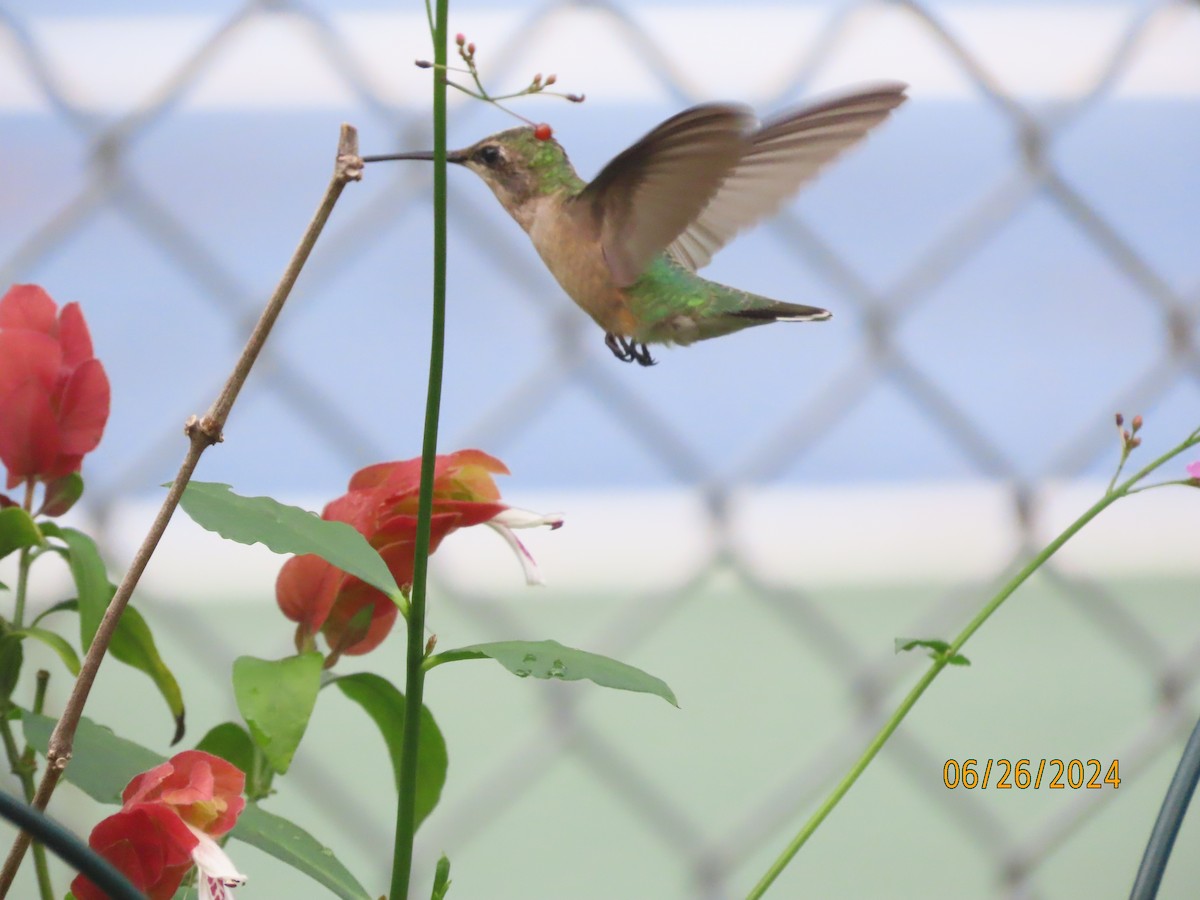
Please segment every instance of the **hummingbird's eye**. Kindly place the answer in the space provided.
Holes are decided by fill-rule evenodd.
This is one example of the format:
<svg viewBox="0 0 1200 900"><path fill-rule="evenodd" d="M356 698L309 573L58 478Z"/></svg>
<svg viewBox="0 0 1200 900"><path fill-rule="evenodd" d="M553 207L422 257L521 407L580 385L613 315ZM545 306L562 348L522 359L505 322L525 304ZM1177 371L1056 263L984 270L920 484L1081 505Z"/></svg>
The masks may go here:
<svg viewBox="0 0 1200 900"><path fill-rule="evenodd" d="M477 158L484 164L489 166L494 165L500 160L501 156L499 148L494 145L486 145L478 151Z"/></svg>

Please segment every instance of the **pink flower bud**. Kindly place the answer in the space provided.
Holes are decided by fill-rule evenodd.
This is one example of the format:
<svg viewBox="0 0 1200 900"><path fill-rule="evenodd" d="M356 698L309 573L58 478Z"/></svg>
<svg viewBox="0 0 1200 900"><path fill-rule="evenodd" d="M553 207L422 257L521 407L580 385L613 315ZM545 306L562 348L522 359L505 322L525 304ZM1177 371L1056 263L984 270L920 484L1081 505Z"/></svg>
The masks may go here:
<svg viewBox="0 0 1200 900"><path fill-rule="evenodd" d="M432 68L435 64L431 61L418 59L413 63L418 67L424 69Z"/></svg>
<svg viewBox="0 0 1200 900"><path fill-rule="evenodd" d="M455 39L455 41L458 46L461 47L466 43L466 36L462 33L457 33Z"/></svg>
<svg viewBox="0 0 1200 900"><path fill-rule="evenodd" d="M1136 433L1142 427L1143 423L1143 419L1140 414L1134 416L1131 423L1133 432Z"/></svg>
<svg viewBox="0 0 1200 900"><path fill-rule="evenodd" d="M548 86L553 85L557 80L557 75L553 73L546 77L545 84Z"/></svg>

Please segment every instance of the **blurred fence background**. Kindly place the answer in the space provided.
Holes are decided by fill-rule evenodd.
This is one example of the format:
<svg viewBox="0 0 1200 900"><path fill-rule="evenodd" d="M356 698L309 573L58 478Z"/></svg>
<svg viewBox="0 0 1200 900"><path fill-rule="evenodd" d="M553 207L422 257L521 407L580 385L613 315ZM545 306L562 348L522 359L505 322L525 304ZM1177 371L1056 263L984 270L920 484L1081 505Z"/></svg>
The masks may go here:
<svg viewBox="0 0 1200 900"><path fill-rule="evenodd" d="M876 77L909 81L910 103L776 219L729 246L704 274L760 293L832 308L827 325L766 328L659 356L653 370L618 364L483 185L464 171L450 172L451 275L443 449L478 445L510 464L505 496L518 505L565 511L567 528L532 540L550 586L526 591L503 548L459 534L438 553L431 625L445 647L486 639L550 637L640 664L674 686L683 710L583 686L516 682L479 664L438 670L428 700L449 740L452 769L443 801L420 835L424 878L441 849L455 861L454 897L721 897L742 895L918 675L920 659L892 655L895 636L952 636L1000 578L1102 491L1117 456L1113 412L1145 415L1146 460L1200 424L1200 6L1192 2L932 3L454 2L450 26L477 43L483 76L494 89L519 89L538 70L589 98L579 106L539 97L513 103L524 116L550 122L584 178L660 120L693 101L737 98L769 112L817 92ZM103 446L88 460L86 510L119 572L183 452L180 424L212 400L327 181L340 121L356 124L365 153L428 147L429 73L410 64L431 55L422 4L186 1L153 10L127 0L0 3L0 284L36 280L60 302L81 301L114 386L113 414ZM967 648L973 667L947 673L778 886L778 896L1120 896L1126 892L1185 734L1200 711L1198 500L1177 489L1128 500L1087 531ZM362 464L418 454L428 352L429 167L395 163L348 189L218 447L198 476L320 508ZM187 690L191 739L236 712L226 684L234 656L286 654L290 630L271 602L277 558L220 545L178 522L139 599ZM273 809L295 816L380 891L390 850L389 768L370 726L326 697ZM1117 791L947 791L942 763L965 758L1119 758L1124 781ZM170 727L148 685L107 665L91 715L164 751ZM249 897L317 895L254 851L241 847ZM1192 897L1200 872L1195 815L1182 832L1163 896ZM450 141L461 146L513 123L494 109L454 99ZM57 812L85 833L100 812L64 790ZM400 677L401 642L394 638L361 665Z"/></svg>

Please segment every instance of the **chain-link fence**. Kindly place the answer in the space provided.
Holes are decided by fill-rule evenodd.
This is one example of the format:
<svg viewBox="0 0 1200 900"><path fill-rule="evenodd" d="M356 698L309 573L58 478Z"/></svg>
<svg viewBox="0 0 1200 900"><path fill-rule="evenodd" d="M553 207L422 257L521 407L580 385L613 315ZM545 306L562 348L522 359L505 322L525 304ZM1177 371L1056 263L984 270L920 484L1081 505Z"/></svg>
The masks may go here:
<svg viewBox="0 0 1200 900"><path fill-rule="evenodd" d="M704 698L733 689L715 674L737 663L748 680L718 708L699 702L706 730L658 735L672 753L725 756L711 771L629 739L659 728L581 690L478 688L483 672L447 676L441 702L472 720L446 730L472 761L422 835L426 860L443 847L485 872L521 864L495 898L537 883L529 842L550 841L562 859L600 859L576 896L734 896L838 774L912 679L915 661L889 653L899 628L944 636L977 609L983 589L1044 538L1055 516L1048 483L1102 476L1115 456L1112 412L1143 412L1160 443L1195 427L1200 401L1197 178L1200 9L1193 3L1037 6L852 3L782 8L551 2L521 9L455 4L451 25L478 42L485 77L518 84L540 67L590 98L581 108L530 100L520 112L551 120L584 175L678 106L722 95L777 109L821 86L883 75L912 81L911 101L875 137L774 222L725 251L712 276L764 293L835 309L833 325L765 330L662 355L655 371L619 366L482 186L451 172L452 296L444 447L479 445L508 460L518 484L546 495L585 488L593 511L631 531L598 537L566 597L505 598L445 571L434 628L491 639L548 636L550 622L585 636L590 646L668 675L674 660ZM82 300L115 383L114 415L104 449L88 464L88 511L107 532L115 566L124 558L123 501L170 476L181 453L181 418L207 406L325 180L340 119L359 126L365 153L426 145L428 75L407 66L424 49L424 11L260 2L149 15L137 10L0 8L4 212L0 212L0 282L39 280L60 300ZM1002 720L1078 718L1074 756L1119 758L1143 811L1154 807L1181 733L1195 718L1200 655L1195 559L1129 581L1050 566L1020 640L993 658L1045 676L1036 702L993 684L954 687L892 742L880 761L908 828L869 838L904 847L903 836L939 834L947 857L907 848L933 886L944 867L971 871L962 894L1058 895L1087 861L1096 823L1117 815L1134 859L1149 828L1114 791L1042 793L1015 815L992 794L946 791L940 767L961 748L945 719L980 719L973 756L1034 755L976 714L987 696ZM336 493L348 473L368 461L416 455L427 336L428 172L415 165L376 172L348 192L207 472L249 493ZM923 529L989 544L977 564L918 572L923 590L855 555L819 590L802 573L821 568L822 519L789 522L788 504L868 532L884 504L906 511L877 542L910 559ZM288 779L310 797L331 843L340 831L364 858L386 857L387 811L364 814L333 764L313 754ZM199 675L236 645L199 609L164 605L155 627ZM830 874L805 863L781 895L854 896L875 857L850 840ZM510 120L471 103L455 106L452 137L465 145ZM697 803L687 771L721 796L732 769L759 769L754 787L723 805ZM562 783L589 783L583 795L613 830L576 824ZM1124 534L1171 545L1163 520L1148 514ZM553 844L570 830L612 844L614 855ZM625 878L644 854L670 858L672 867ZM1111 701L1098 696L1097 661L1111 658ZM739 738L735 732L798 716L804 722ZM765 564L763 546L783 548L783 577ZM981 506L962 501L966 483L987 485ZM737 637L747 654L697 649ZM966 526L944 516L984 508L989 515ZM761 688L803 677L821 686ZM952 485L940 504L929 485Z"/></svg>

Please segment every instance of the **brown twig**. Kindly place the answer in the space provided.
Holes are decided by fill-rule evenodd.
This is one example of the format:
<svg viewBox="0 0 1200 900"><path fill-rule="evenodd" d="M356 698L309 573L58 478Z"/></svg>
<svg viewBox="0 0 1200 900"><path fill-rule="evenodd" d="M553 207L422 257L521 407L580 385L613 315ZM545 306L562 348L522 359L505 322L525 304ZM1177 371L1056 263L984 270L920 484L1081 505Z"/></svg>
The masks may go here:
<svg viewBox="0 0 1200 900"><path fill-rule="evenodd" d="M326 192L222 391L203 418L191 417L184 427L191 445L154 521L109 604L81 666L71 694L49 740L46 768L31 804L43 812L71 757L75 733L90 691L124 609L159 542L205 449L223 439L222 431L230 411L346 183L363 177L356 130L350 125L342 125L334 173ZM0 899L6 896L30 842L29 833L22 831L17 837L0 873Z"/></svg>

